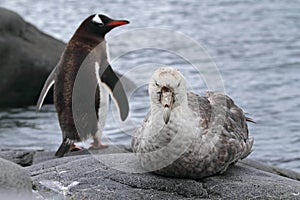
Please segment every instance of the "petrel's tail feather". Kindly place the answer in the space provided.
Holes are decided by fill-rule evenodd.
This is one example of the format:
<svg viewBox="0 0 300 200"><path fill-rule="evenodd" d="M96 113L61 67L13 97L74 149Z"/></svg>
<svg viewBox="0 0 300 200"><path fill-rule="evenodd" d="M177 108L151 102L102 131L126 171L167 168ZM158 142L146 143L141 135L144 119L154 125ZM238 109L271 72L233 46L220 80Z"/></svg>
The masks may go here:
<svg viewBox="0 0 300 200"><path fill-rule="evenodd" d="M64 154L68 153L73 143L72 141L71 143L71 140L67 138L65 138L62 143L58 149L55 154L56 157L63 157L64 155Z"/></svg>

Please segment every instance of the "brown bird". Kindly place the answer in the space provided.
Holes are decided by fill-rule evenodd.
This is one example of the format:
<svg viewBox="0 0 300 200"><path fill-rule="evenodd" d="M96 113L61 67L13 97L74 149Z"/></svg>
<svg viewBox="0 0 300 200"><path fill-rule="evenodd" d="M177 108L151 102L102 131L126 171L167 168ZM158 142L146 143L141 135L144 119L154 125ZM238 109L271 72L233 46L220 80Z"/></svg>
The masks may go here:
<svg viewBox="0 0 300 200"><path fill-rule="evenodd" d="M125 120L128 115L129 109L128 101L124 89L117 76L109 64L105 36L109 31L118 26L130 23L125 20L114 20L104 15L98 14L94 14L84 20L74 34L68 43L58 63L47 79L40 95L37 105L37 110L39 111L43 103L45 96L54 83L54 101L58 116L60 126L62 131L63 141L55 155L61 157L69 151L79 149L73 143L88 139L91 135L94 141L91 148L101 148L106 146L101 143L101 137L104 125L108 107L108 94L109 92L119 108L121 119Z"/></svg>
<svg viewBox="0 0 300 200"><path fill-rule="evenodd" d="M135 133L132 139L132 149L137 155L144 169L163 175L176 177L197 178L201 178L226 171L229 165L234 163L248 156L251 152L254 140L249 135L247 126L247 122L252 120L247 118L241 108L236 105L231 98L223 94L208 92L206 96L199 96L191 92L187 92L186 81L180 72L172 68L160 68L154 72L149 84L149 92L151 108L142 125Z"/></svg>

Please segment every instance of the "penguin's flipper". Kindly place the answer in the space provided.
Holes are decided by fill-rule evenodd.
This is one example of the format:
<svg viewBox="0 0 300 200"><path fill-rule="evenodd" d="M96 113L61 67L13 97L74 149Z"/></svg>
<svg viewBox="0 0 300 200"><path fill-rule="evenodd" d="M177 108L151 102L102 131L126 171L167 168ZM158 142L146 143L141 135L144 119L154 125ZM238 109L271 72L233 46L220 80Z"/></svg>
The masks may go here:
<svg viewBox="0 0 300 200"><path fill-rule="evenodd" d="M108 65L103 72L102 74L100 69L99 73L100 71L100 76L101 82L105 84L109 89L110 95L111 93L112 98L117 106L119 110L121 119L123 121L126 119L129 113L129 105L126 93L122 84L118 77L113 70L110 65ZM98 64L97 62L96 65Z"/></svg>
<svg viewBox="0 0 300 200"><path fill-rule="evenodd" d="M55 82L56 66L54 68L48 77L44 85L39 97L36 107L36 112L40 112L38 111L40 110L44 100L48 92L54 83Z"/></svg>

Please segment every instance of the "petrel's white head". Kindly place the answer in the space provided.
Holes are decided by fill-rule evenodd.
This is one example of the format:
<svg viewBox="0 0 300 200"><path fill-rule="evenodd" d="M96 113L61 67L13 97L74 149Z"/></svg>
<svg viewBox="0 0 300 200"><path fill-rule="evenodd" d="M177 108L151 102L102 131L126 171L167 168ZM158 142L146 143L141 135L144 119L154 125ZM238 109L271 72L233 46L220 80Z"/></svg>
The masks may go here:
<svg viewBox="0 0 300 200"><path fill-rule="evenodd" d="M150 81L148 90L150 98L151 103L151 107L153 106L157 106L164 110L163 118L166 124L168 123L172 110L176 107L187 103L187 95L186 82L182 74L176 69L169 67L163 67L156 70L152 76Z"/></svg>

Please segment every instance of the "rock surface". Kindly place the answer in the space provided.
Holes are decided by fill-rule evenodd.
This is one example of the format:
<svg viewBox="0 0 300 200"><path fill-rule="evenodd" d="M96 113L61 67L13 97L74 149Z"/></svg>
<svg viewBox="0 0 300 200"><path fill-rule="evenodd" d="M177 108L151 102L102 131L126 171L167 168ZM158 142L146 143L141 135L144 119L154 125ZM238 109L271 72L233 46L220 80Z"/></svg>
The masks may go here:
<svg viewBox="0 0 300 200"><path fill-rule="evenodd" d="M57 63L66 44L42 32L32 25L26 22L17 14L4 8L0 8L0 58L0 97L0 107L31 105L35 104L44 82L52 69ZM50 95L47 99L52 99Z"/></svg>
<svg viewBox="0 0 300 200"><path fill-rule="evenodd" d="M45 81L52 70L56 65L65 47L65 43L54 38L42 32L32 25L26 22L16 13L0 7L0 72L0 107L15 107L31 105L35 105ZM124 82L126 86L126 90L130 91L136 88L133 83L128 79L124 77ZM45 103L53 103L53 89L51 89L48 94L45 100Z"/></svg>
<svg viewBox="0 0 300 200"><path fill-rule="evenodd" d="M272 173L272 168L251 160L246 160L230 167L226 173L206 178L201 180L183 179L179 179L160 176L149 173L144 173L137 160L136 156L129 152L126 146L112 146L104 150L93 151L91 155L88 151L75 152L65 157L57 159L53 157L54 152L38 152L34 157L33 165L25 168L31 173L35 192L36 191L35 195L40 198L49 198L62 199L66 197L72 199L201 199L300 199L300 182Z"/></svg>
<svg viewBox="0 0 300 200"><path fill-rule="evenodd" d="M2 158L8 160L17 164L24 167L32 165L34 155L40 151L43 151L40 149L26 149L14 148L11 148L7 149L0 149L0 158Z"/></svg>
<svg viewBox="0 0 300 200"><path fill-rule="evenodd" d="M27 171L23 168L9 161L0 158L0 200L6 200L31 199L32 197L32 186L31 179Z"/></svg>

